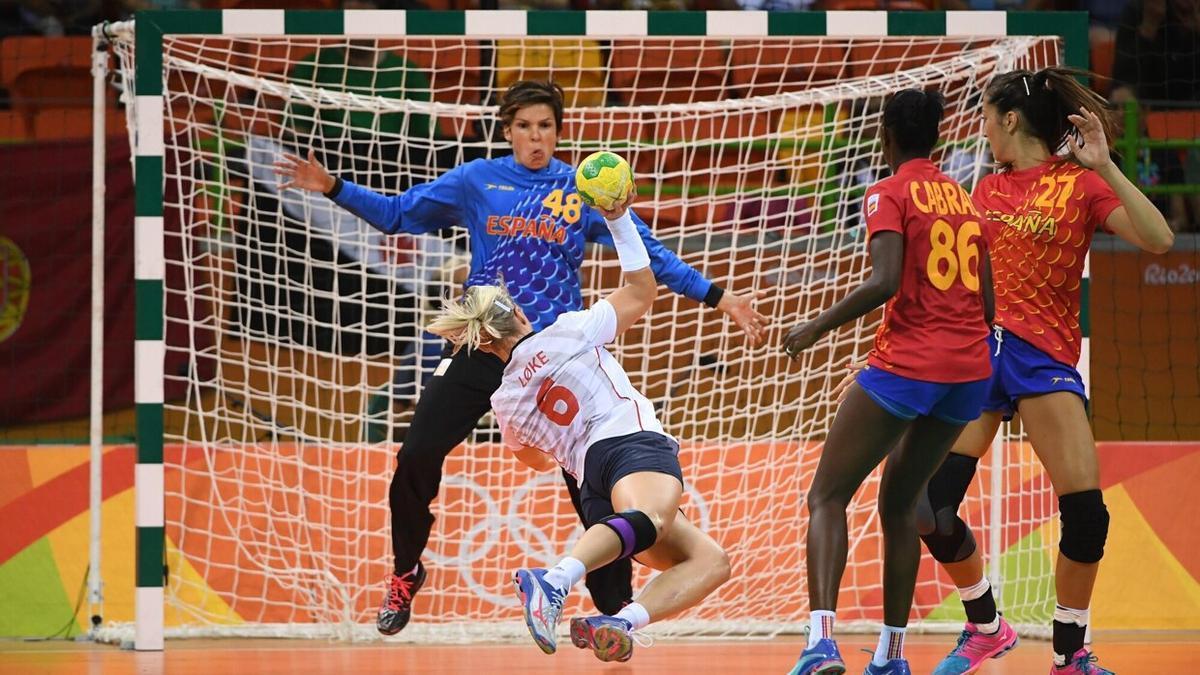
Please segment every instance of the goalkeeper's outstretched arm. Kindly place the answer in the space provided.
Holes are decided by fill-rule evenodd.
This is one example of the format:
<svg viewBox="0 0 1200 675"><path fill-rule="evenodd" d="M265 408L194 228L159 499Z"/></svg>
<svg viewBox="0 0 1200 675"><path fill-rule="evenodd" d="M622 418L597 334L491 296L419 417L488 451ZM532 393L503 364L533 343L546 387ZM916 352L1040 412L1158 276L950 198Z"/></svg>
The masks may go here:
<svg viewBox="0 0 1200 675"><path fill-rule="evenodd" d="M458 224L462 219L462 182L463 166L457 167L428 183L417 185L399 196L385 196L366 188L333 176L317 159L314 151L310 149L306 159L287 153L283 153L283 160L275 162L274 171L281 178L280 190L291 188L321 193L342 207L386 234L401 232L413 234L427 233Z"/></svg>

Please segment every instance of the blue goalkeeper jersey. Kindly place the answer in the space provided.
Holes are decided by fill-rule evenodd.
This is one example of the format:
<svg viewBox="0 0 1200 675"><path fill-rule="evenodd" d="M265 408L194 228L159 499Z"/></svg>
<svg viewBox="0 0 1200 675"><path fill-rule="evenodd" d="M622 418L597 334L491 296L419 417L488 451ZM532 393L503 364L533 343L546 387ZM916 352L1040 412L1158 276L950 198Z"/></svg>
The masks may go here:
<svg viewBox="0 0 1200 675"><path fill-rule="evenodd" d="M431 182L415 186L399 196L388 197L340 179L330 195L336 203L386 233L426 234L457 225L468 229L472 256L470 274L465 286L492 285L502 278L516 303L522 307L537 331L551 324L562 313L582 309L580 270L586 241L613 247L612 238L602 214L583 203L575 188L574 168L554 158L546 169L535 171L518 164L512 156L493 159L478 159L456 167ZM634 214L634 220L646 246L656 278L677 293L715 306L721 290L656 240L644 222Z"/></svg>

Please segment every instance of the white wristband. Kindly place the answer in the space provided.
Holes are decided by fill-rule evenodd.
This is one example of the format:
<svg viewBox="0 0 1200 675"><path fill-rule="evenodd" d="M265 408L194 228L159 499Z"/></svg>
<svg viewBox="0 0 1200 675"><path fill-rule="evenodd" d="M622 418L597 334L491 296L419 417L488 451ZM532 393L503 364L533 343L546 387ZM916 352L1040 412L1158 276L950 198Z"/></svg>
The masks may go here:
<svg viewBox="0 0 1200 675"><path fill-rule="evenodd" d="M650 259L644 243L628 210L622 216L615 220L608 220L607 224L612 236L621 266L623 271L630 272L644 269L650 266Z"/></svg>

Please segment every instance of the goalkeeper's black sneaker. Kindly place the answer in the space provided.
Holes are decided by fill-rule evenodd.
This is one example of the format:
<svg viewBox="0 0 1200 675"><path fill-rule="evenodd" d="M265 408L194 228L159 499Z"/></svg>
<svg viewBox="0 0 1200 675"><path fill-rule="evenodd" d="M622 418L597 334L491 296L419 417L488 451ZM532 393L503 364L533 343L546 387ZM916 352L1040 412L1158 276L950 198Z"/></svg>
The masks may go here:
<svg viewBox="0 0 1200 675"><path fill-rule="evenodd" d="M410 619L413 598L426 579L426 570L419 561L415 570L399 575L394 573L389 575L387 593L377 615L377 630L384 635L395 635L405 628Z"/></svg>

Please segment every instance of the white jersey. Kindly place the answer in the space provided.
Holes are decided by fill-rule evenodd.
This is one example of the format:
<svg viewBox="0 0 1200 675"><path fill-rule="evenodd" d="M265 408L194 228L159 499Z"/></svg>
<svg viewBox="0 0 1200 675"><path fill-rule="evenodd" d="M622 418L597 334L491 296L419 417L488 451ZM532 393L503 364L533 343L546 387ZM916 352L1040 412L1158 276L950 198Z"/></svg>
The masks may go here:
<svg viewBox="0 0 1200 675"><path fill-rule="evenodd" d="M548 328L527 337L517 344L505 369L501 385L491 398L492 409L498 422L505 445L511 448L532 447L548 453L578 481L582 482L585 456L588 448L597 441L644 431L656 432L668 437L655 415L652 404L633 387L620 364L603 346L616 338L617 314L609 302L602 300L585 310L561 314Z"/></svg>

